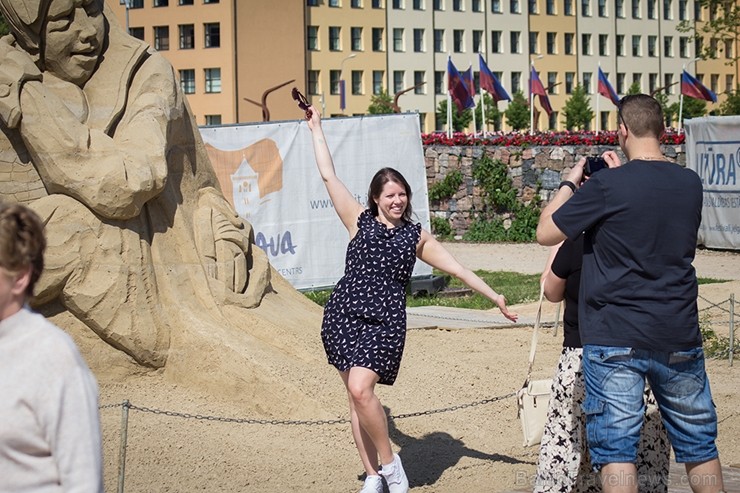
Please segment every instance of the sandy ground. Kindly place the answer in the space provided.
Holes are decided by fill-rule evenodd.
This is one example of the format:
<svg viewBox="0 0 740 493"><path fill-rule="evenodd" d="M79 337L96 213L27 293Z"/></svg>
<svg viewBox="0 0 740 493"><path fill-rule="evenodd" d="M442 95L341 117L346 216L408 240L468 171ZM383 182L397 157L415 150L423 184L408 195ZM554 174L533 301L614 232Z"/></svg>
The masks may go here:
<svg viewBox="0 0 740 493"><path fill-rule="evenodd" d="M299 331L260 336L278 349L297 343L307 347L295 358L299 372L285 372L319 404L318 412L288 411L295 407L279 392L266 392L249 397L210 392L182 383L176 385L156 372L135 374L96 360L92 366L100 382L101 404L114 404L101 410L104 438L106 492L117 492L122 422L121 402L126 399L139 408L129 410L125 470L125 492L286 492L290 491L344 493L360 491L362 470L347 425L321 422L346 417L346 399L336 372L324 362L316 316L311 316ZM404 362L396 386L379 388L381 399L395 418L390 422L394 449L400 452L414 492L498 492L527 487L536 467L537 448L524 448L513 393L523 383L532 327L492 329L437 329L409 331ZM724 464L740 464L740 387L737 364L731 368L727 361L709 360L708 369L719 416L719 448ZM539 273L544 263L548 249L534 245L481 245L447 244L452 253L471 268ZM702 288L702 294L717 302L726 300L731 292L740 293L740 253L699 251L695 264L699 276L737 280L711 286L711 292ZM535 378L550 376L562 343L548 329L540 340ZM285 424L233 422L221 418L309 421ZM282 318L291 316L269 302L263 309L279 324ZM532 305L515 307L522 313L532 313ZM555 317L552 305L544 317ZM196 419L196 415L218 419Z"/></svg>

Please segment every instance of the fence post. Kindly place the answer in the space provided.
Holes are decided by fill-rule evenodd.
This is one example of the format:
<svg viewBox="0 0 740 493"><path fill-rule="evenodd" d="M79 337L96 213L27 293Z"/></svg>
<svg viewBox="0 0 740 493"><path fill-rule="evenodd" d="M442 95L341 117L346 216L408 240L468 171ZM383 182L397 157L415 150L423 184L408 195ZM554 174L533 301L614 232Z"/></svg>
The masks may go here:
<svg viewBox="0 0 740 493"><path fill-rule="evenodd" d="M734 293L730 293L730 307L729 330L729 364L732 368L733 365L734 345L734 323L735 301L735 297Z"/></svg>
<svg viewBox="0 0 740 493"><path fill-rule="evenodd" d="M124 400L122 406L121 438L119 453L119 469L118 486L117 493L124 493L125 466L126 458L127 437L128 419L130 404L128 400Z"/></svg>

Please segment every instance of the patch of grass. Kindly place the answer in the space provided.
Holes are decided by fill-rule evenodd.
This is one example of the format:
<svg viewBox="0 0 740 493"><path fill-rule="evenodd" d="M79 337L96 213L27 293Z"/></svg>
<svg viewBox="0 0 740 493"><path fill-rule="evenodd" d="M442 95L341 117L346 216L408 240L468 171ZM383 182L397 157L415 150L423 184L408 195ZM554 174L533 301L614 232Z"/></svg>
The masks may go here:
<svg viewBox="0 0 740 493"><path fill-rule="evenodd" d="M698 285L707 284L719 283L728 282L727 280L718 279L710 278L698 278Z"/></svg>
<svg viewBox="0 0 740 493"><path fill-rule="evenodd" d="M711 322L706 316L700 319L699 325L702 337L705 356L708 358L729 359L730 349L730 343L729 338L719 335L713 330ZM733 358L740 353L740 348L736 345L733 349Z"/></svg>
<svg viewBox="0 0 740 493"><path fill-rule="evenodd" d="M480 277L498 293L505 294L507 301L507 306L527 302L537 301L539 294L539 274L531 275L509 272L495 272L480 270L475 272ZM450 297L433 295L434 296L419 296L415 297L407 294L406 300L409 307L422 306L441 306L487 310L496 307L491 301L475 292L471 295ZM328 300L331 290L304 292L307 297L319 305L324 306ZM456 279L451 279L448 288L461 288L465 285ZM440 272L435 271L434 275L444 275Z"/></svg>

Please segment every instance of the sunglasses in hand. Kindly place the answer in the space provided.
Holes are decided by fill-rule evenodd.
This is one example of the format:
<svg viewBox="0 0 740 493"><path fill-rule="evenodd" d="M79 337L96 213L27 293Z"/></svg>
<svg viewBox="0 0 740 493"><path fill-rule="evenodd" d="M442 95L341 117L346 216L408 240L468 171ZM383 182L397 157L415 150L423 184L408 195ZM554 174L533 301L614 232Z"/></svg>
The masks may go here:
<svg viewBox="0 0 740 493"><path fill-rule="evenodd" d="M306 120L310 120L312 113L310 109L310 104L306 97L295 87L292 90L292 98L298 103L298 107L305 111Z"/></svg>

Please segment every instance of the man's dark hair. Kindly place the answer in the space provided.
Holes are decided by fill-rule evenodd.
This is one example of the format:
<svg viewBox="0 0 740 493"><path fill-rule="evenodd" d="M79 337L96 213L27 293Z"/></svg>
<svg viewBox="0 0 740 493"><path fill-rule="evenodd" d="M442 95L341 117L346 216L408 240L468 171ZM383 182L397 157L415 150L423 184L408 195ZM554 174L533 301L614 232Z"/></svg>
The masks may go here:
<svg viewBox="0 0 740 493"><path fill-rule="evenodd" d="M14 203L12 204L0 204L0 267L13 274L18 273L30 268L31 272L30 281L26 290L26 296L32 296L34 287L41 275L44 266L43 253L46 246L46 242L43 231L44 226L37 214L24 205Z"/></svg>
<svg viewBox="0 0 740 493"><path fill-rule="evenodd" d="M662 136L665 130L662 108L657 100L647 94L625 95L620 101L619 108L619 118L628 130L637 137L648 137L652 136L658 139Z"/></svg>

